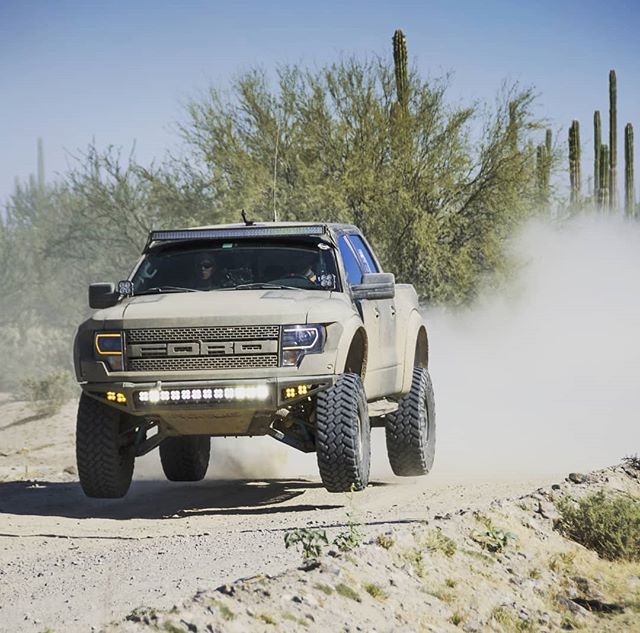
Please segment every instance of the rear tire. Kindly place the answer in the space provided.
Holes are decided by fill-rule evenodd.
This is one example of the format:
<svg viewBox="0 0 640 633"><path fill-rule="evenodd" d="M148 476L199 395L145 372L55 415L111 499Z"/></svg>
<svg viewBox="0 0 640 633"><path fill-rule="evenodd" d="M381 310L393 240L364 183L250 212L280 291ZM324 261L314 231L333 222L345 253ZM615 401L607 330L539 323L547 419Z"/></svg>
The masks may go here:
<svg viewBox="0 0 640 633"><path fill-rule="evenodd" d="M394 413L386 416L386 440L388 457L393 472L399 476L418 476L427 474L431 469L434 461L436 433L434 392L429 373L426 368L415 367L413 371L411 391L400 400L398 410Z"/></svg>
<svg viewBox="0 0 640 633"><path fill-rule="evenodd" d="M80 482L84 492L88 497L101 498L120 498L126 494L131 484L135 459L132 433L128 433L124 414L82 392L79 403L76 430L76 458Z"/></svg>
<svg viewBox="0 0 640 633"><path fill-rule="evenodd" d="M202 480L205 476L208 468L210 456L210 436L195 435L193 436L180 436L167 438L160 444L159 449L162 467L167 480L178 482L193 482Z"/></svg>
<svg viewBox="0 0 640 633"><path fill-rule="evenodd" d="M363 489L368 485L370 466L370 427L366 399L361 379L358 374L346 373L339 376L334 386L319 393L317 398L316 419L316 446L318 467L323 484L329 492L346 492Z"/></svg>

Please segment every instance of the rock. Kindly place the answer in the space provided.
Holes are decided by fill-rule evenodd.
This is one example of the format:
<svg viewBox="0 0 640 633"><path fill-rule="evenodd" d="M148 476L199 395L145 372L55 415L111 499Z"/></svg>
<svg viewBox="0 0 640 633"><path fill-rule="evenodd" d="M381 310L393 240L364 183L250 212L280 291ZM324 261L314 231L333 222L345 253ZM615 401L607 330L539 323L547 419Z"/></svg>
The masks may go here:
<svg viewBox="0 0 640 633"><path fill-rule="evenodd" d="M585 474L577 473L573 472L568 475L567 479L571 482L577 484L581 484L586 483L588 482L588 478Z"/></svg>

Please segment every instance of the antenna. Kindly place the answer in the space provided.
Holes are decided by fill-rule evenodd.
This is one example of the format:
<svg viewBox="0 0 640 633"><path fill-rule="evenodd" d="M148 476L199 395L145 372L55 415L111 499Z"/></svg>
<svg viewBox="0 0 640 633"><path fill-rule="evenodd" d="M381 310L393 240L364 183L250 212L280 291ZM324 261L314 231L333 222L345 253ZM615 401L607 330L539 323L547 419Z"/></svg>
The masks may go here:
<svg viewBox="0 0 640 633"><path fill-rule="evenodd" d="M273 175L273 221L276 222L278 221L277 214L276 202L277 198L277 163L278 159L279 139L280 124L277 121L277 126L275 144L274 164Z"/></svg>
<svg viewBox="0 0 640 633"><path fill-rule="evenodd" d="M246 213L246 212L243 208L241 211L241 217L245 224L245 226L250 226L254 225L254 221L252 221L248 220Z"/></svg>

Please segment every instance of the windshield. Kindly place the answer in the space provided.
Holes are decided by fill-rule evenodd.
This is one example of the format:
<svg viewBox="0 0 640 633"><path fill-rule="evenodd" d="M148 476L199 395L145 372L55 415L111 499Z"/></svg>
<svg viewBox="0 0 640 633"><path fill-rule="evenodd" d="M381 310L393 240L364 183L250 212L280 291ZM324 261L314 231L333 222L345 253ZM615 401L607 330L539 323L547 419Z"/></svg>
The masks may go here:
<svg viewBox="0 0 640 633"><path fill-rule="evenodd" d="M132 280L135 294L158 292L204 291L226 289L243 289L277 287L318 290L331 290L337 288L337 273L334 253L331 247L323 243L304 245L228 242L196 247L183 244L175 248L168 248L148 254L136 271Z"/></svg>

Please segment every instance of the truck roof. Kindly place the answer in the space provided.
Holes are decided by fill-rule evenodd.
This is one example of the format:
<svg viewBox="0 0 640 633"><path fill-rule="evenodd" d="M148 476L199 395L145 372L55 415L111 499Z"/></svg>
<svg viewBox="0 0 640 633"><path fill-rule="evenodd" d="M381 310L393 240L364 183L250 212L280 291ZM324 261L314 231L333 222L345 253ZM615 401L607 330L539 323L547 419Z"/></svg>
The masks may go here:
<svg viewBox="0 0 640 633"><path fill-rule="evenodd" d="M257 237L282 237L335 235L344 233L359 232L356 226L347 224L318 222L255 222L248 224L243 223L212 225L166 230L154 230L150 231L144 251L148 251L152 245L162 242L172 242L184 240L215 239L237 239Z"/></svg>

